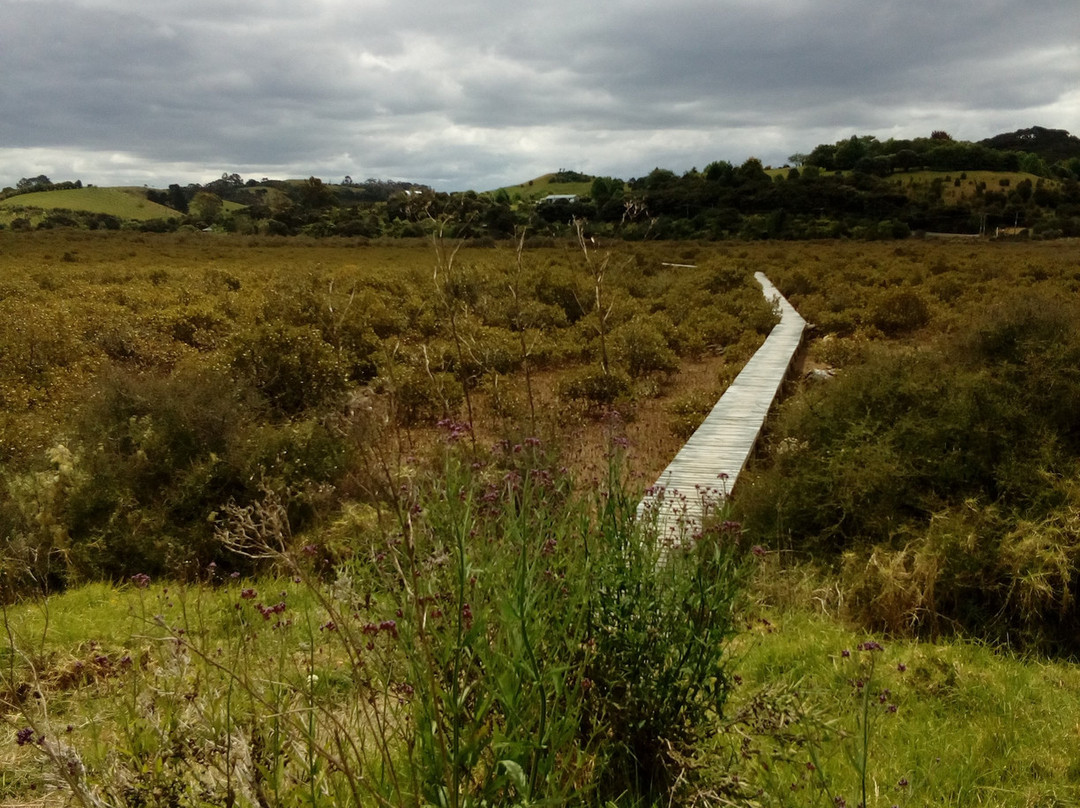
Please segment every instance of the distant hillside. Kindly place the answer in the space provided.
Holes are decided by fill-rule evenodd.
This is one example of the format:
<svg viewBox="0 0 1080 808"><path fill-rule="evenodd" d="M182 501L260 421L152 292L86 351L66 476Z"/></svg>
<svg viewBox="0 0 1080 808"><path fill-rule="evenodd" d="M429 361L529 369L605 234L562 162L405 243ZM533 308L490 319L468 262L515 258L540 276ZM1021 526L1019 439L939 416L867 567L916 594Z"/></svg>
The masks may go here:
<svg viewBox="0 0 1080 808"><path fill-rule="evenodd" d="M999 150L1035 153L1049 164L1074 158L1080 158L1080 139L1064 130L1035 126L1025 129L1019 129L1014 132L1002 134L980 141L980 144Z"/></svg>
<svg viewBox="0 0 1080 808"><path fill-rule="evenodd" d="M111 215L121 219L144 221L181 216L177 211L146 199L145 190L138 188L111 188L87 187L85 188L36 192L16 195L0 201L0 210L9 218L19 209L36 209L44 211L67 210Z"/></svg>
<svg viewBox="0 0 1080 808"><path fill-rule="evenodd" d="M549 173L517 185L496 189L490 193L506 192L512 201L537 201L550 195L571 194L581 196L586 196L590 194L594 177L576 172L560 171L553 173Z"/></svg>
<svg viewBox="0 0 1080 808"><path fill-rule="evenodd" d="M978 199L981 191L1001 192L1019 188L1024 181L1031 187L1041 184L1048 188L1056 188L1060 184L1056 181L1043 179L1031 173L1002 171L942 171L921 170L894 174L883 181L914 198L930 193L948 204L956 204L966 199L970 201Z"/></svg>

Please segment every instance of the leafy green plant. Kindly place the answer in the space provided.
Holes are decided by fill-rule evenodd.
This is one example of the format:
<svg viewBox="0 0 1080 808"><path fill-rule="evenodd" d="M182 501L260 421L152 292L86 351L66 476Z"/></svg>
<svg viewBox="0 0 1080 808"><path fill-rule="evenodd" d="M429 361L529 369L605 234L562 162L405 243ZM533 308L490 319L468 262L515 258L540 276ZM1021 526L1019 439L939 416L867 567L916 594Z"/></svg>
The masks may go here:
<svg viewBox="0 0 1080 808"><path fill-rule="evenodd" d="M730 686L727 646L735 631L744 570L740 525L722 521L674 548L654 530L643 535L624 529L636 505L611 486L599 512L603 531L591 548L593 593L589 606L589 643L593 650L586 672L596 697L590 704L589 720L610 732L613 740L602 752L607 770L601 780L608 794L615 796L630 777L636 792L656 797L669 791L680 774L679 758L700 741L709 721L722 717Z"/></svg>

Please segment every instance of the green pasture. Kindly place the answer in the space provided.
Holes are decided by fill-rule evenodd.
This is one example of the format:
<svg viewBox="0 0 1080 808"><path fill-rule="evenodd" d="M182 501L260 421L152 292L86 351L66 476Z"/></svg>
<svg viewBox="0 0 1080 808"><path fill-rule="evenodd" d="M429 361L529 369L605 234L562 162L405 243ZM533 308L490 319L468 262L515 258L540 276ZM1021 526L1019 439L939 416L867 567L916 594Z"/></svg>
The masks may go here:
<svg viewBox="0 0 1080 808"><path fill-rule="evenodd" d="M146 200L144 189L132 188L111 188L87 187L87 188L38 192L19 195L0 201L0 216L9 221L21 215L19 208L34 209L42 211L63 210L82 211L112 215L122 219L145 220L176 217L180 215L176 210Z"/></svg>
<svg viewBox="0 0 1080 808"><path fill-rule="evenodd" d="M1001 192L1007 195L1022 183L1028 180L1033 188L1040 185L1057 186L1057 181L1041 178L1031 173L1021 172L970 171L940 171L922 170L896 173L886 179L887 182L909 194L924 193L931 189L936 181L940 181L942 199L947 202L955 203L965 199L974 199L979 192Z"/></svg>
<svg viewBox="0 0 1080 808"><path fill-rule="evenodd" d="M869 806L1074 806L1080 798L1080 754L1076 753L1080 710L1080 669L1073 663L1021 656L965 640L931 643L886 638L857 632L805 602L796 608L765 609L736 641L735 670L740 679L729 715L699 760L707 767L741 757L764 793L757 804L770 806L859 805L864 795ZM772 588L780 577L766 558L763 570ZM882 650L859 650L866 642L877 643Z"/></svg>
<svg viewBox="0 0 1080 808"><path fill-rule="evenodd" d="M895 172L881 181L911 196L923 195L930 191L935 182L940 183L942 200L951 203L974 198L981 192L1003 192L1007 195L1025 181L1030 182L1033 188L1041 186L1058 187L1058 181L1044 178L1025 172L974 170L968 171L946 170L913 170ZM770 168L765 171L772 178L787 178L791 168ZM851 174L852 172L821 171L820 176L831 176L837 174Z"/></svg>
<svg viewBox="0 0 1080 808"><path fill-rule="evenodd" d="M496 189L489 193L496 193L500 190L506 191L512 201L536 202L550 195L560 195L571 194L581 196L587 196L591 193L592 181L563 183L553 181L554 174L546 174L517 185Z"/></svg>

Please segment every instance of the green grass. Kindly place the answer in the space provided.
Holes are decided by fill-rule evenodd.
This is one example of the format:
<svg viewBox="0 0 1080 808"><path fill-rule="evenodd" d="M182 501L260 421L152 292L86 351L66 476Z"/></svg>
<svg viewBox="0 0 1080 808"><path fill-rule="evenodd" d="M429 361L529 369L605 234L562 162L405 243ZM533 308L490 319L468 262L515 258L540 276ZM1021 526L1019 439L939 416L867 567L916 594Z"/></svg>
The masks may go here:
<svg viewBox="0 0 1080 808"><path fill-rule="evenodd" d="M493 190L489 193L495 193L499 190L505 190L513 201L534 202L553 194L559 195L566 194L572 194L585 197L591 193L592 181L569 183L552 182L553 174L546 174L520 184Z"/></svg>
<svg viewBox="0 0 1080 808"><path fill-rule="evenodd" d="M937 644L877 638L885 648L881 652L857 650L869 636L849 630L831 618L802 608L764 609L746 617L745 628L736 639L731 670L738 682L724 718L698 750L687 788L701 796L737 775L742 793L757 794L757 805L830 806L838 796L854 807L860 801L863 701L854 681L866 682L870 731L865 749L868 806L969 805L1009 807L1075 805L1080 798L1080 759L1076 743L1080 719L1080 668L1073 663L1021 657L963 640ZM73 724L72 739L90 765L105 766L112 739L125 731L116 721L127 714L121 704L131 697L130 683L120 675L78 678L71 674L78 659L89 667L96 653L118 658L148 652L161 632L152 622L161 613L170 625L178 625L185 611L209 622L195 624L205 647L224 641L240 588L252 585L259 593L285 591L294 617L314 607L302 587L278 578L211 588L197 586L182 590L155 584L144 590L93 584L50 599L45 640L40 642L47 617L40 604L9 608L8 619L23 650L34 647L55 725ZM0 745L0 797L25 801L40 792L41 765L30 751L8 742ZM268 636L249 646L251 671L275 667L274 654L288 653L288 646ZM319 666L320 680L331 684L336 663L328 657ZM7 738L23 723L7 707ZM8 644L5 637L0 662L8 668ZM302 642L291 652L304 654Z"/></svg>
<svg viewBox="0 0 1080 808"><path fill-rule="evenodd" d="M738 727L739 733L717 733L714 746L701 750L701 763L718 767L739 751L740 737L752 737L752 764L744 775L766 791L765 805L832 805L838 796L854 807L860 800L862 697L853 682L867 682L870 731L865 757L868 805L974 805L997 806L1075 805L1080 796L1080 758L1076 744L1080 711L1080 669L1073 663L1021 658L964 640L938 644L879 639L883 652L857 650L869 636L850 631L830 618L798 609L777 614L769 611L740 637L741 656L735 668L742 680L728 715L735 716L757 704L760 708L742 715L758 719L758 732L748 723ZM768 719L786 716L792 722L784 728L761 732ZM876 657L873 680L867 676L869 658ZM780 706L795 692L785 712ZM887 688L884 704L878 697Z"/></svg>
<svg viewBox="0 0 1080 808"><path fill-rule="evenodd" d="M286 577L254 580L216 576L217 585L158 584L139 574L120 590L98 585L3 611L0 662L0 710L11 742L0 747L0 769L15 774L0 798L27 799L44 772L84 771L68 764L77 753L86 765L86 780L68 784L99 792L107 804L147 804L131 791L176 793L178 805L201 793L200 804L226 804L234 787L265 794L262 805L407 805L602 804L625 793L656 794L669 782L668 744L685 747L728 692L721 666L735 622L731 606L740 589L742 565L733 543L703 543L690 552L669 554L659 570L660 545L639 535L629 517L633 509L613 465L603 497L577 496L552 470L538 440L521 451L501 450L490 472L468 448L448 449L444 466L406 494L411 516L380 535L372 528L355 537L357 555L329 576L313 545L293 553L277 549L279 538L252 534L249 524L265 524L278 505L229 510L230 535L243 549L272 556ZM512 482L500 484L509 465Z"/></svg>
<svg viewBox="0 0 1080 808"><path fill-rule="evenodd" d="M126 219L145 220L176 217L180 215L176 210L146 200L143 189L133 188L113 188L89 187L88 188L37 192L15 196L0 201L0 216L10 219L16 217L15 208L35 208L46 211L62 209L107 214Z"/></svg>

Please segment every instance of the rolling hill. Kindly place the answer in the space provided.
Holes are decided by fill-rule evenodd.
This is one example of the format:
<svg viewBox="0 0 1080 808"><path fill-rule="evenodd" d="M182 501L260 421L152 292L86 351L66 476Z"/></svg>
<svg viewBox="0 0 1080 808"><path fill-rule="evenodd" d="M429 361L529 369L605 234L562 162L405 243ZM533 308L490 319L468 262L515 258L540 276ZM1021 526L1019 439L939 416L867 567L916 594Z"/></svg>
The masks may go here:
<svg viewBox="0 0 1080 808"><path fill-rule="evenodd" d="M106 214L129 220L143 221L181 216L177 211L146 199L144 188L112 188L88 187L76 189L34 192L10 197L0 201L0 217L7 219L15 218L22 209L34 209L42 211L67 210Z"/></svg>
<svg viewBox="0 0 1080 808"><path fill-rule="evenodd" d="M493 190L492 195L504 190L512 201L537 201L551 195L574 194L572 195L586 196L590 194L592 185L593 177L589 176L584 180L569 182L558 181L558 173L549 173L520 184Z"/></svg>

